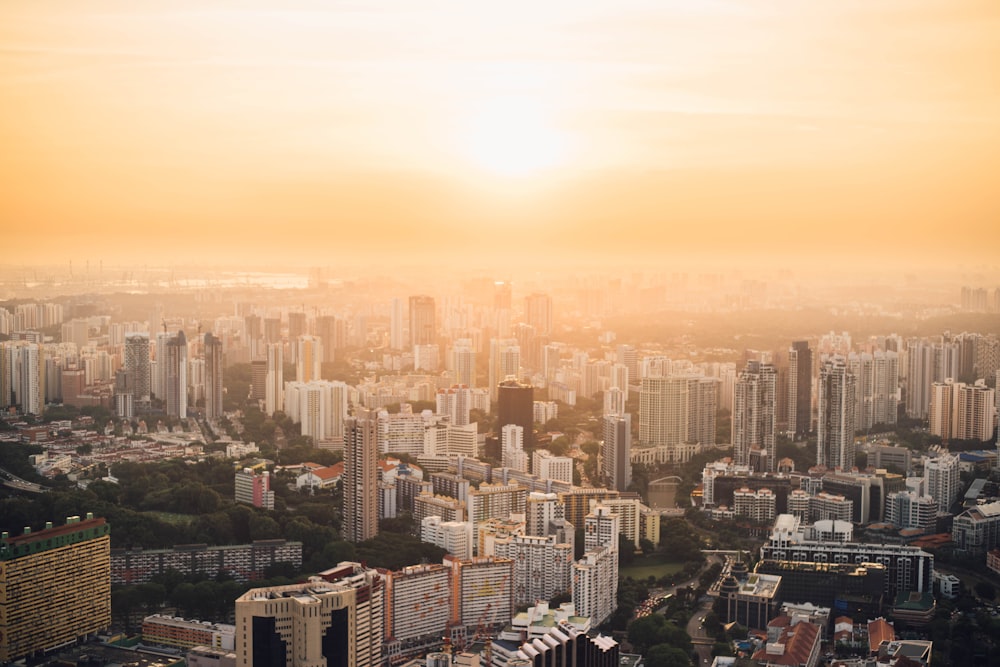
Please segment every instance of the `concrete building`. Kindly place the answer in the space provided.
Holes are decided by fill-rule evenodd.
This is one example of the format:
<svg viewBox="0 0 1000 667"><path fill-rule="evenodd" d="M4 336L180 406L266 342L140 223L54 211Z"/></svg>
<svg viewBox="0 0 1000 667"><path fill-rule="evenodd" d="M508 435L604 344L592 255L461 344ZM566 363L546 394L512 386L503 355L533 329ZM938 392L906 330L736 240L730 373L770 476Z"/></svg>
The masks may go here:
<svg viewBox="0 0 1000 667"><path fill-rule="evenodd" d="M529 384L523 384L515 380L507 379L500 382L497 388L497 404L498 428L502 429L509 424L515 424L523 429L523 448L530 452L534 447L534 409L533 386Z"/></svg>
<svg viewBox="0 0 1000 667"><path fill-rule="evenodd" d="M116 585L132 585L146 583L171 570L187 575L202 575L213 579L221 575L230 577L241 582L264 578L267 569L278 564L286 564L298 569L302 566L302 543L280 539L256 540L250 544L214 546L202 544L179 545L171 549L112 549L111 554L111 584Z"/></svg>
<svg viewBox="0 0 1000 667"><path fill-rule="evenodd" d="M265 414L272 417L275 412L284 410L284 354L282 342L267 343L266 352L266 367L264 399L264 406Z"/></svg>
<svg viewBox="0 0 1000 667"><path fill-rule="evenodd" d="M342 482L344 502L343 507L343 538L354 543L373 538L378 532L378 447L377 442L378 424L369 411L361 411L357 416L346 420L344 440L344 478Z"/></svg>
<svg viewBox="0 0 1000 667"><path fill-rule="evenodd" d="M492 557L446 559L445 564L452 566L452 624L462 626L469 632L475 633L479 628L494 630L510 623L514 607L513 583L514 575L514 560Z"/></svg>
<svg viewBox="0 0 1000 667"><path fill-rule="evenodd" d="M250 468L246 468L235 473L234 500L239 503L249 504L256 507L270 510L274 510L274 493L271 489L270 482L270 475L268 471L258 472Z"/></svg>
<svg viewBox="0 0 1000 667"><path fill-rule="evenodd" d="M311 667L331 664L376 667L381 661L381 616L372 613L382 602L382 588L373 586L368 589L376 594L360 602L357 588L345 583L332 583L315 577L309 583L253 589L238 598L235 603L236 619L236 651L238 667L254 667L262 664L271 667Z"/></svg>
<svg viewBox="0 0 1000 667"><path fill-rule="evenodd" d="M775 444L776 430L776 390L777 374L773 365L750 359L745 369L738 376L734 389L734 401L732 411L732 437L734 462L738 465L749 465L751 460L751 451L761 452L755 459L760 462L760 471L773 472L776 468Z"/></svg>
<svg viewBox="0 0 1000 667"><path fill-rule="evenodd" d="M812 351L809 347L808 341L794 341L788 352L788 378L787 382L788 396L788 431L798 437L807 436L812 427Z"/></svg>
<svg viewBox="0 0 1000 667"><path fill-rule="evenodd" d="M215 336L210 332L204 334L205 383L205 418L209 420L215 420L223 415L223 383L224 351L222 339Z"/></svg>
<svg viewBox="0 0 1000 667"><path fill-rule="evenodd" d="M937 504L938 512L947 514L956 500L961 489L959 463L959 455L945 454L936 458L924 460L924 487L927 495L931 496Z"/></svg>
<svg viewBox="0 0 1000 667"><path fill-rule="evenodd" d="M110 528L104 519L88 514L85 521L76 516L68 518L66 524L55 527L48 523L45 529L33 532L27 527L22 535L12 536L5 532L0 537L0 664L40 654L60 646L91 637L109 628L111 621Z"/></svg>
<svg viewBox="0 0 1000 667"><path fill-rule="evenodd" d="M983 553L993 550L1000 545L1000 500L968 509L954 518L952 530L952 538L957 549L973 553Z"/></svg>
<svg viewBox="0 0 1000 667"><path fill-rule="evenodd" d="M386 601L386 632L387 642L397 642L399 646L393 649L393 653L400 649L405 651L406 647L420 640L439 641L445 634L452 616L451 568L441 564L407 566L401 570L389 573Z"/></svg>
<svg viewBox="0 0 1000 667"><path fill-rule="evenodd" d="M421 541L433 544L444 549L455 558L466 560L472 558L474 549L473 526L472 522L458 521L442 521L441 516L432 515L423 518L420 523L421 531L420 535Z"/></svg>
<svg viewBox="0 0 1000 667"><path fill-rule="evenodd" d="M153 614L144 618L142 626L142 643L181 648L193 648L197 646L208 646L213 648L231 651L235 649L235 625L213 623L157 614Z"/></svg>
<svg viewBox="0 0 1000 667"><path fill-rule="evenodd" d="M601 466L601 474L607 482L609 487L620 492L627 490L631 482L632 465L630 460L631 444L631 414L606 414L602 420L603 440Z"/></svg>
<svg viewBox="0 0 1000 667"><path fill-rule="evenodd" d="M856 400L856 377L850 373L845 360L841 357L824 360L820 368L817 434L817 464L826 466L832 470L850 471L855 466L856 450L854 441Z"/></svg>
<svg viewBox="0 0 1000 667"><path fill-rule="evenodd" d="M522 514L525 512L528 489L515 481L510 484L481 484L478 489L470 490L469 495L468 508L469 520L478 523L491 518L506 518L512 513Z"/></svg>
<svg viewBox="0 0 1000 667"><path fill-rule="evenodd" d="M567 536L551 535L543 537L513 533L508 533L504 536L491 537L493 556L512 560L514 564L513 577L513 590L514 604L519 606L533 603L538 600L547 600L558 594L568 592L571 586L570 573L573 562L573 542ZM484 548L485 555L489 555L489 543Z"/></svg>
<svg viewBox="0 0 1000 667"><path fill-rule="evenodd" d="M569 457L552 455L547 449L537 449L532 454L532 473L542 478L561 481L569 484L573 484L573 472L574 460Z"/></svg>

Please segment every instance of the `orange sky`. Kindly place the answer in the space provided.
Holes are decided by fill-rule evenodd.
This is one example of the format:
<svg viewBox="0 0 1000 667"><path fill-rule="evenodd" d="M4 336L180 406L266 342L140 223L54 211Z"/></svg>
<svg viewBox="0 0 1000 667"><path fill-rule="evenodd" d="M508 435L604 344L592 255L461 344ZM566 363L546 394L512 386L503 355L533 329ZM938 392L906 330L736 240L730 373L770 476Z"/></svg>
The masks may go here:
<svg viewBox="0 0 1000 667"><path fill-rule="evenodd" d="M797 255L823 259L909 257L946 264L995 263L1000 231L1000 4L994 0L821 0L568 2L176 0L4 0L0 5L0 226L4 263L62 263L71 259L150 264L211 260L222 264L268 259L329 264L375 252L386 258L442 255L473 263L583 253L642 258Z"/></svg>

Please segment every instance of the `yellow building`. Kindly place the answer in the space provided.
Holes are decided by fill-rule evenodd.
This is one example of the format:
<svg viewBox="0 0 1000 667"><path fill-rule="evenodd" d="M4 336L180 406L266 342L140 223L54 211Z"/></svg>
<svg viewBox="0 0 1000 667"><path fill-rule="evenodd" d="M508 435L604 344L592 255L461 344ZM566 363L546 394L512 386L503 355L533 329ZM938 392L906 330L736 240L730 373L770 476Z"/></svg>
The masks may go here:
<svg viewBox="0 0 1000 667"><path fill-rule="evenodd" d="M27 527L22 535L11 537L5 532L0 539L0 664L45 651L108 629L111 620L110 527L104 519L88 514L85 520L69 516L65 525L56 527L48 524L44 530L33 532Z"/></svg>

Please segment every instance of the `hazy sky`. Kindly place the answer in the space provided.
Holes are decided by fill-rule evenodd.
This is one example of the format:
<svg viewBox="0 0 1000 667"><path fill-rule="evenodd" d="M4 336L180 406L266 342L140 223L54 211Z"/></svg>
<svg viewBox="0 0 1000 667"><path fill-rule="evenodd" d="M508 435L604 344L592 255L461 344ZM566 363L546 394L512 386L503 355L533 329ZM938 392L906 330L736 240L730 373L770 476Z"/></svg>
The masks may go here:
<svg viewBox="0 0 1000 667"><path fill-rule="evenodd" d="M98 260L155 264L193 260L238 263L266 258L330 264L376 252L387 259L449 256L468 263L584 253L626 257L808 256L819 261L915 257L945 264L995 262L1000 238L1000 3L995 0L508 1L3 0L0 5L0 226L3 263Z"/></svg>

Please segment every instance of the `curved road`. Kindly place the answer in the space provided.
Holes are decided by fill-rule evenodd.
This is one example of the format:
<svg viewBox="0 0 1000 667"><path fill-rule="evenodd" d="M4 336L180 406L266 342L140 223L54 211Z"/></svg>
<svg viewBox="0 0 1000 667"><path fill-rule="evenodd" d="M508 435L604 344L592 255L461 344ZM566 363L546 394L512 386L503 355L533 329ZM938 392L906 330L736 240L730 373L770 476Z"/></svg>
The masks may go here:
<svg viewBox="0 0 1000 667"><path fill-rule="evenodd" d="M0 468L0 479L2 479L3 485L16 490L33 493L42 493L48 489L35 483L32 483L20 478L4 469Z"/></svg>

